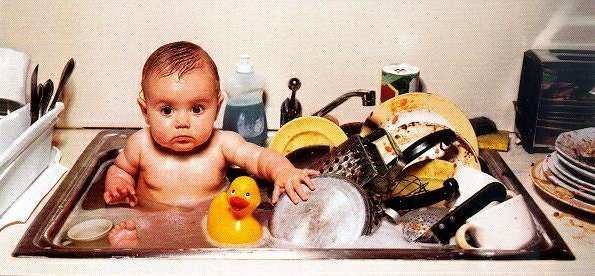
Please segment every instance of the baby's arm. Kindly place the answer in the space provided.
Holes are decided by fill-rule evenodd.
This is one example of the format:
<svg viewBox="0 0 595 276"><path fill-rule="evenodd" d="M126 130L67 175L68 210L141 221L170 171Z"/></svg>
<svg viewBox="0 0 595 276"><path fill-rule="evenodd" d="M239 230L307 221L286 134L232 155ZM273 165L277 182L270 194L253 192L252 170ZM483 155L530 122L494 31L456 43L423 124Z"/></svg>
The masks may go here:
<svg viewBox="0 0 595 276"><path fill-rule="evenodd" d="M107 204L127 203L133 208L138 202L135 189L136 183L136 177L138 176L140 165L140 152L142 140L141 138L143 130L142 130L130 136L122 152L119 153L113 165L110 166L106 174L104 198Z"/></svg>
<svg viewBox="0 0 595 276"><path fill-rule="evenodd" d="M302 183L306 184L312 191L316 188L309 176L318 175L319 171L304 169L304 170L295 168L288 159L276 152L270 149L261 147L245 141L239 134L232 132L222 131L222 148L224 155L229 162L245 169L250 173L268 180L274 181L274 189L272 194L271 203L276 204L282 192L286 192L293 203L297 204L299 201L298 197L303 200L307 200L309 196L303 191Z"/></svg>

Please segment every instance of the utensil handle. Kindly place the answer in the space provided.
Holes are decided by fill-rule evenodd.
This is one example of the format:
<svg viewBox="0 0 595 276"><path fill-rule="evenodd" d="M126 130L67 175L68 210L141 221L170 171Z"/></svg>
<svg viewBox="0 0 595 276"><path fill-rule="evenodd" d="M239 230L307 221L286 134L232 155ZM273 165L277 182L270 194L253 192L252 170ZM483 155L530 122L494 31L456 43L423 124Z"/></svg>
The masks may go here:
<svg viewBox="0 0 595 276"><path fill-rule="evenodd" d="M415 209L432 205L446 199L450 198L456 192L458 192L458 182L453 178L449 178L443 182L443 187L421 194L410 196L403 197L399 196L394 197L384 200L383 203L386 207L396 210Z"/></svg>
<svg viewBox="0 0 595 276"><path fill-rule="evenodd" d="M441 243L446 244L448 243L451 237L453 237L457 230L471 217L480 211L493 201L501 202L505 200L507 194L506 189L500 182L492 182L484 187L460 205L431 227L431 230Z"/></svg>
<svg viewBox="0 0 595 276"><path fill-rule="evenodd" d="M453 130L447 129L441 130L427 135L418 140L411 145L409 147L402 151L403 155L404 161L407 164L411 162L420 156L424 153L438 144L442 143L447 144L452 144L457 139L456 135Z"/></svg>

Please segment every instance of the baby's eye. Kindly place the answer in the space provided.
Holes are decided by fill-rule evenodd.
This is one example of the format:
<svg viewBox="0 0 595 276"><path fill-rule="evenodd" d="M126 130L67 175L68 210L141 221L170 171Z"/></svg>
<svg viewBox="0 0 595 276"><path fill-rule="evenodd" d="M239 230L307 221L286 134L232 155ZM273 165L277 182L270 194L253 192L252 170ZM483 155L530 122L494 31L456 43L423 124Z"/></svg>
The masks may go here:
<svg viewBox="0 0 595 276"><path fill-rule="evenodd" d="M168 106L165 106L161 108L161 113L164 115L170 115L173 111L172 107Z"/></svg>
<svg viewBox="0 0 595 276"><path fill-rule="evenodd" d="M201 106L194 106L192 110L192 112L197 114L202 113L202 111L205 109Z"/></svg>

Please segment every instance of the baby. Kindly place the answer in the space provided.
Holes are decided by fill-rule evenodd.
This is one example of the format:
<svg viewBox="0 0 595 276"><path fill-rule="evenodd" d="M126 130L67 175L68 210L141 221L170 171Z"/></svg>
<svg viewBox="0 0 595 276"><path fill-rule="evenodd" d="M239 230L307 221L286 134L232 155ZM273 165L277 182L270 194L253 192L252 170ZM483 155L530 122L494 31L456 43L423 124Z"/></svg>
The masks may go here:
<svg viewBox="0 0 595 276"><path fill-rule="evenodd" d="M282 193L286 193L295 204L308 198L302 187L302 182L312 190L316 189L309 176L318 175L318 171L297 169L284 157L272 150L247 142L238 133L214 129L213 125L222 104L218 71L210 56L200 47L190 42L175 42L160 47L150 55L143 68L141 85L144 97L138 97L138 103L148 127L140 130L129 137L123 150L117 157L114 163L107 171L104 198L107 204L125 203L133 207L139 205L145 206L155 204L162 206L190 206L220 192L226 182L226 169L230 164L239 166L255 176L275 182L271 202L275 205ZM136 226L132 220L117 224L108 237L113 246L133 246L137 244Z"/></svg>

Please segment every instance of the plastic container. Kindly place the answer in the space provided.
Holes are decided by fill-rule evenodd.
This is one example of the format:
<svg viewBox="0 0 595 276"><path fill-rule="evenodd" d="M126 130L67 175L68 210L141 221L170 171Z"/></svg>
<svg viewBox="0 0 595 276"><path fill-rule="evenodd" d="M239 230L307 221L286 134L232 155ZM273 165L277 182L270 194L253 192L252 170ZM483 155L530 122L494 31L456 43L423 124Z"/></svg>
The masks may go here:
<svg viewBox="0 0 595 276"><path fill-rule="evenodd" d="M264 146L267 136L267 124L263 101L263 95L265 84L264 78L254 73L253 66L248 55L241 55L240 60L233 75L224 83L224 89L229 97L225 109L223 124L223 129L237 132L248 141L259 145Z"/></svg>
<svg viewBox="0 0 595 276"><path fill-rule="evenodd" d="M0 217L47 167L51 159L51 148L53 128L58 119L58 114L63 110L64 106L62 103L58 102L54 108L30 126L15 139L5 150L0 153ZM11 125L0 125L0 133L4 133L10 129ZM21 108L27 111L22 113L29 115L29 103Z"/></svg>

